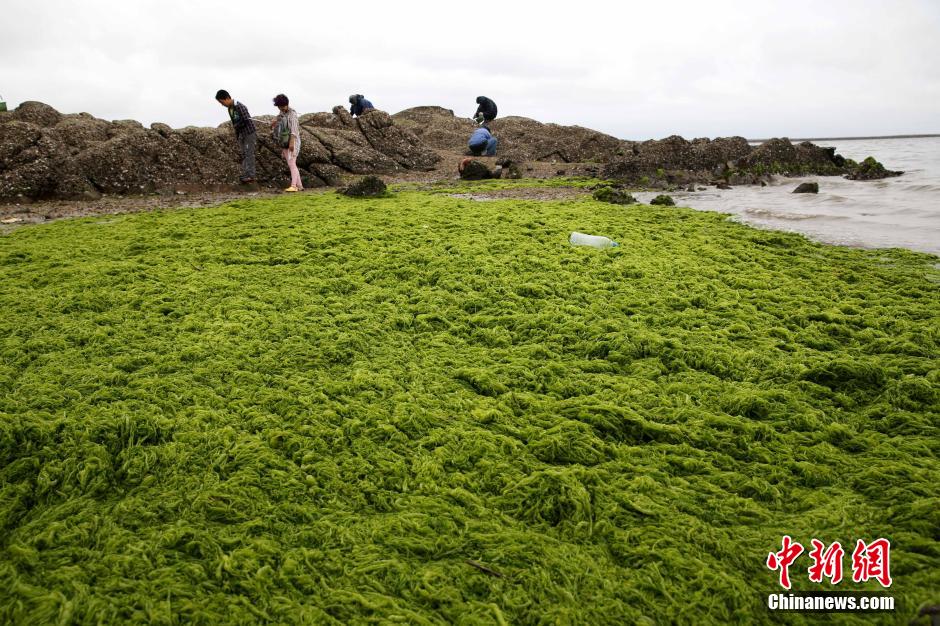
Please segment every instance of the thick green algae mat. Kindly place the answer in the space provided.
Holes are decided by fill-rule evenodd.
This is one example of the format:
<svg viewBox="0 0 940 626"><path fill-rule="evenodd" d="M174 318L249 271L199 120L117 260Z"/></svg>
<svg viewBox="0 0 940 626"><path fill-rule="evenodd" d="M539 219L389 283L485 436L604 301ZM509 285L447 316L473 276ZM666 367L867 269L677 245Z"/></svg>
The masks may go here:
<svg viewBox="0 0 940 626"><path fill-rule="evenodd" d="M753 230L712 213L593 202L474 201L406 191L388 199L356 202L330 194L235 202L220 207L69 221L22 229L0 239L0 621L16 623L392 623L425 624L818 623L812 616L769 614L764 594L780 590L765 561L787 533L808 547L812 537L846 546L844 590L882 588L851 583L851 551L856 539L890 538L895 614L831 616L838 623L906 623L920 607L940 602L940 372L937 365L940 313L936 259L902 251L865 251L816 245L798 236ZM622 247L603 251L567 246L570 230L611 235ZM795 589L830 589L808 583L806 554L791 570Z"/></svg>

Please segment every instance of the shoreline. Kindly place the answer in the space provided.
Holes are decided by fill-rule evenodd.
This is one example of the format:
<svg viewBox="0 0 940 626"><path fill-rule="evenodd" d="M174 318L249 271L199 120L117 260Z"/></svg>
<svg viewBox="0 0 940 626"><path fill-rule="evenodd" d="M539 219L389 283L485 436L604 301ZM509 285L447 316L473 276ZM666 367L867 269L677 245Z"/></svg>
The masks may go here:
<svg viewBox="0 0 940 626"><path fill-rule="evenodd" d="M58 221L111 216L125 216L159 211L216 208L231 202L271 200L284 196L282 191L271 189L256 189L248 191L216 191L196 192L177 195L161 194L130 196L109 196L93 201L71 200L46 200L23 204L0 204L0 236L6 236L24 227L51 224ZM416 179L412 176L403 178L385 177L392 191L410 191L427 192L433 195L443 193L473 201L515 200L522 201L547 201L574 200L590 196L590 189L607 182L585 178L552 177L548 178L496 179L477 181L463 181L459 179ZM940 254L899 246L878 247L859 243L842 243L829 241L792 229L751 222L741 215L727 211L679 205L679 208L687 208L699 212L724 214L729 220L759 231L801 236L814 243L841 248L873 251L898 249L935 258L940 264ZM335 193L340 188L321 187L302 191L297 197ZM630 192L642 194L655 193L660 191L634 187ZM9 223L10 218L21 218L19 222Z"/></svg>

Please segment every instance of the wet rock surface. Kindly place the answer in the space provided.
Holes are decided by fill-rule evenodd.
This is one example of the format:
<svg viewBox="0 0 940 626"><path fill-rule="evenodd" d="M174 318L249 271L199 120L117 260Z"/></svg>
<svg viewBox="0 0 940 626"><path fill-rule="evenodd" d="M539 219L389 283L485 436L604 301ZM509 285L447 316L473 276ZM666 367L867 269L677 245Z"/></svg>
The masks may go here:
<svg viewBox="0 0 940 626"><path fill-rule="evenodd" d="M466 180L480 180L498 178L501 171L499 166L495 169L490 169L487 165L480 161L468 158L462 160L458 167L458 172L461 179Z"/></svg>
<svg viewBox="0 0 940 626"><path fill-rule="evenodd" d="M800 194L804 193L817 194L819 191L819 184L815 182L806 182L802 183L795 188L792 193Z"/></svg>
<svg viewBox="0 0 940 626"><path fill-rule="evenodd" d="M852 180L874 180L903 175L904 172L888 170L879 162L872 157L868 157L862 163L855 165L845 178Z"/></svg>
<svg viewBox="0 0 940 626"><path fill-rule="evenodd" d="M658 179L660 183L683 185L721 175L732 168L749 154L751 148L744 137L720 138L712 140L702 138L689 141L674 135L661 140L651 140L632 144L630 152L608 163L602 170L603 177L623 180Z"/></svg>
<svg viewBox="0 0 940 626"><path fill-rule="evenodd" d="M356 182L341 190L342 194L350 197L367 198L384 197L388 193L386 184L376 176L365 176Z"/></svg>
<svg viewBox="0 0 940 626"><path fill-rule="evenodd" d="M602 176L609 179L625 181L655 188L677 188L699 183L711 183L723 189L736 185L766 184L769 176L844 175L848 178L860 178L869 175L876 179L895 174L876 166L859 165L835 153L835 148L818 146L810 142L802 142L795 145L787 138L774 138L753 147L742 137L709 139L701 138L690 141L678 136L672 136L662 140L654 140L633 144L631 152L606 164L602 170Z"/></svg>
<svg viewBox="0 0 940 626"><path fill-rule="evenodd" d="M596 200L613 204L625 205L636 204L637 201L633 195L622 189L608 186L604 186L597 189L593 192L592 197Z"/></svg>

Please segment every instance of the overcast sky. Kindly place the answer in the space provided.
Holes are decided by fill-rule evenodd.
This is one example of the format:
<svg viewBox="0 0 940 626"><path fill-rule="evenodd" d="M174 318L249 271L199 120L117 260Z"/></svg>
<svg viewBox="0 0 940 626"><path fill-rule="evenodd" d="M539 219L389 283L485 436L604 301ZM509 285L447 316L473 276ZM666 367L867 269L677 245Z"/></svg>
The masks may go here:
<svg viewBox="0 0 940 626"><path fill-rule="evenodd" d="M64 112L87 111L101 118L216 126L227 118L212 96L219 87L227 89L256 115L275 112L270 98L283 91L300 112L321 111L346 102L349 93L364 93L379 108L393 112L416 105L437 104L469 117L477 95L488 95L498 103L501 115L523 115L543 121L589 126L628 139L738 135L803 137L940 132L940 0L708 1L657 0L653 2L398 2L289 0L274 4L228 1L124 0L4 0L0 23L0 93L12 107L24 100L41 100Z"/></svg>

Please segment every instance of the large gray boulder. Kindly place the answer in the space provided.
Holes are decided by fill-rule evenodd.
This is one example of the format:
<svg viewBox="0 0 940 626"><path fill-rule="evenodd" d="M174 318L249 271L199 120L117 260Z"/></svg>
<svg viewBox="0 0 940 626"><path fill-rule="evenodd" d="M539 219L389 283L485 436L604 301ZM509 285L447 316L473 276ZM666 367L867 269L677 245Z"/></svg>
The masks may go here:
<svg viewBox="0 0 940 626"><path fill-rule="evenodd" d="M799 185L794 189L792 193L801 194L806 193L815 194L819 194L819 186L817 182L804 182Z"/></svg>
<svg viewBox="0 0 940 626"><path fill-rule="evenodd" d="M344 195L357 198L376 198L385 197L388 193L387 186L382 180L375 176L370 175L362 178L340 191Z"/></svg>
<svg viewBox="0 0 940 626"><path fill-rule="evenodd" d="M402 168L412 170L423 170L432 169L439 159L436 154L421 144L413 133L396 126L394 120L384 111L373 109L356 118L356 126L372 147L380 146L383 154L394 160L396 164Z"/></svg>
<svg viewBox="0 0 940 626"><path fill-rule="evenodd" d="M15 110L13 117L20 121L30 123L36 126L43 127L48 127L56 125L62 118L62 115L52 107L43 103L35 101L27 101L20 104Z"/></svg>
<svg viewBox="0 0 940 626"><path fill-rule="evenodd" d="M725 138L720 137L715 139L701 138L695 139L691 142L694 158L692 169L701 170L713 170L729 163L736 164L746 157L752 149L745 137L734 136Z"/></svg>
<svg viewBox="0 0 940 626"><path fill-rule="evenodd" d="M848 164L849 173L844 177L851 180L874 180L903 175L903 171L896 171L888 170L879 162L872 157L868 157L861 164L852 163Z"/></svg>
<svg viewBox="0 0 940 626"><path fill-rule="evenodd" d="M747 166L757 166L772 167L776 165L783 166L797 163L797 151L788 138L774 138L762 143L749 153L745 160Z"/></svg>
<svg viewBox="0 0 940 626"><path fill-rule="evenodd" d="M485 164L477 160L469 158L464 158L458 166L459 177L464 180L480 180L496 178L500 177L498 171L490 168Z"/></svg>

